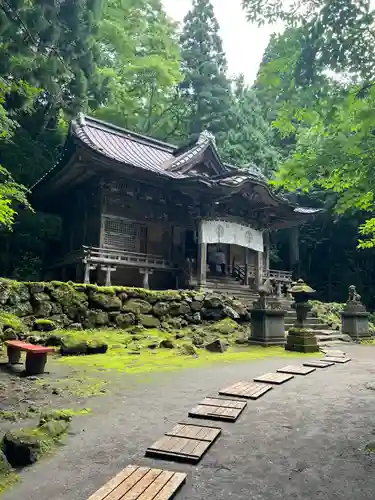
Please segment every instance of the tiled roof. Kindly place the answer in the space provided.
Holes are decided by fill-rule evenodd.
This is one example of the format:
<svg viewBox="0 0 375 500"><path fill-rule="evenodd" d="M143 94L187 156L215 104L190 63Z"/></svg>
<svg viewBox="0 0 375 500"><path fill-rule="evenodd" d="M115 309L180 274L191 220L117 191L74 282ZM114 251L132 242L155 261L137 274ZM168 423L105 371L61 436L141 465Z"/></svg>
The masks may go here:
<svg viewBox="0 0 375 500"><path fill-rule="evenodd" d="M180 174L166 170L164 166L168 160L174 159L173 152L177 147L115 127L96 119L80 116L77 120L72 123L72 133L90 148L114 160L173 178L181 178Z"/></svg>
<svg viewBox="0 0 375 500"><path fill-rule="evenodd" d="M282 204L287 205L297 214L314 214L322 210L319 209L299 207L289 201L285 197L275 195L270 189L266 179L255 165L250 165L240 170L233 166L222 163L216 148L214 138L207 132L203 132L195 143L186 148L180 149L175 146L110 124L97 119L80 115L71 125L70 135L82 142L85 146L96 152L121 163L152 172L159 175L175 180L196 179L212 186L219 186L231 188L237 188L246 183L254 183L260 185L275 200ZM189 164L194 165L194 160L199 161L202 155L210 146L216 158L221 173L212 177L194 176L189 175ZM65 147L61 160L46 173L36 184L33 188L43 183L43 180L53 174L63 163L63 158L66 151Z"/></svg>

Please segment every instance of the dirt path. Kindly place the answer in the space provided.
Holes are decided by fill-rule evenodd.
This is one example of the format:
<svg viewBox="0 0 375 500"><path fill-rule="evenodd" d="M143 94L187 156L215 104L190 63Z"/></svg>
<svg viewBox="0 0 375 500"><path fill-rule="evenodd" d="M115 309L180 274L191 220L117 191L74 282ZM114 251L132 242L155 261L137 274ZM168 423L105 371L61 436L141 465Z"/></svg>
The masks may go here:
<svg viewBox="0 0 375 500"><path fill-rule="evenodd" d="M347 350L354 359L351 363L318 371L306 377L299 377L274 390L256 402L251 402L236 424L222 424L223 434L197 466L144 459L145 448L157 439L175 423L188 420L187 411L205 395L215 395L219 388L299 361L280 359L265 360L244 364L224 364L193 370L154 375L152 381L145 384L135 383L130 390L128 376L125 389L121 393L96 399L91 405L94 415L76 419L73 428L75 435L70 436L66 445L53 456L24 471L19 485L3 496L3 500L86 500L95 490L129 463L150 465L189 472L188 483L177 496L177 500L227 499L240 500L281 500L289 499L339 500L373 499L375 488L375 455L364 452L366 444L375 440L375 346L350 346Z"/></svg>

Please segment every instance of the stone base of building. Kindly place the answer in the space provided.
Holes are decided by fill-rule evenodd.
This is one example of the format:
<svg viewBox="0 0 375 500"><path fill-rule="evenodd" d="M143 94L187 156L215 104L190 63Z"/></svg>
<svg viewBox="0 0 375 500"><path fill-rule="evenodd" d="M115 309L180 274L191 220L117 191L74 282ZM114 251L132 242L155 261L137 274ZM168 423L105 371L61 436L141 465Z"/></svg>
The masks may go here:
<svg viewBox="0 0 375 500"><path fill-rule="evenodd" d="M259 345L268 346L276 346L285 345L285 327L284 320L286 312L287 311L271 309L253 309L251 313L252 335L248 343Z"/></svg>
<svg viewBox="0 0 375 500"><path fill-rule="evenodd" d="M292 327L288 333L287 340L285 346L285 350L304 353L308 353L319 352L319 349L314 331L309 329L297 328Z"/></svg>

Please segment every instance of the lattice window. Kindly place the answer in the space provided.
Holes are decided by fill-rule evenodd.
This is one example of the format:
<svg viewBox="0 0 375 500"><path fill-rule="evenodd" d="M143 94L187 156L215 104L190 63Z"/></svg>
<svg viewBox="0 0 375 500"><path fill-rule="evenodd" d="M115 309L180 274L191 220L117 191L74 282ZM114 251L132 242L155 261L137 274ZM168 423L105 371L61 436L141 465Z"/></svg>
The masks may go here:
<svg viewBox="0 0 375 500"><path fill-rule="evenodd" d="M140 244L140 225L125 219L114 217L103 217L104 227L104 239L103 246L109 248L115 248L119 250L135 252L139 252Z"/></svg>

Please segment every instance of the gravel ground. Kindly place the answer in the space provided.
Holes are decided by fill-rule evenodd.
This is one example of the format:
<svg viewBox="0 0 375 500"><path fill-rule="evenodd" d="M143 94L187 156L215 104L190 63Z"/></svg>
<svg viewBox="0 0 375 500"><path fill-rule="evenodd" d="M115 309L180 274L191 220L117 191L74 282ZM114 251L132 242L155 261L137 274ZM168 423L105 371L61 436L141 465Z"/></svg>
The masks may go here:
<svg viewBox="0 0 375 500"><path fill-rule="evenodd" d="M98 488L128 464L146 465L188 472L188 482L176 496L177 500L227 499L240 500L283 500L287 499L326 500L375 499L375 455L365 451L366 444L375 441L375 347L351 345L345 349L353 358L353 362L319 370L305 377L300 376L273 390L257 401L251 402L236 423L214 423L222 427L222 435L206 454L199 464L194 466L144 458L144 450L177 422L188 422L187 413L203 396L217 394L218 389L289 364L296 364L299 360L272 359L243 364L224 364L170 374L156 374L148 384L134 384L132 389L127 388L120 393L96 399L93 406L94 415L75 419L73 432L66 445L53 456L25 470L22 474L22 482L3 496L3 500L85 500Z"/></svg>

